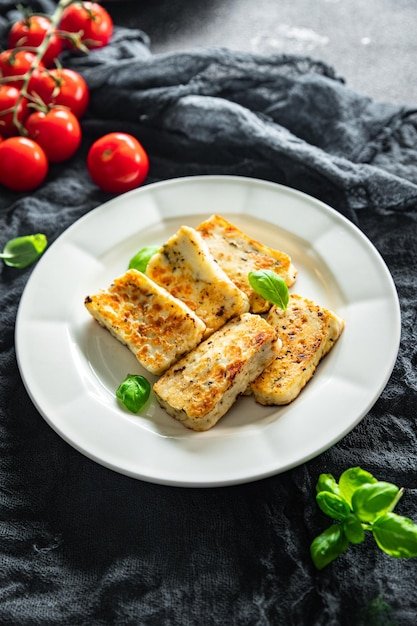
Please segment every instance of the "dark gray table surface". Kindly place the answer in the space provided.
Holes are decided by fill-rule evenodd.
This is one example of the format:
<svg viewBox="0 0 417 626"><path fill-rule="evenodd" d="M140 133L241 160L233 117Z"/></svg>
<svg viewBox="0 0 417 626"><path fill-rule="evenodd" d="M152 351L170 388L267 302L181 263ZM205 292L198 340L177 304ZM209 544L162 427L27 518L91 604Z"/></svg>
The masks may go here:
<svg viewBox="0 0 417 626"><path fill-rule="evenodd" d="M104 3L117 24L138 27L150 35L152 52L161 52L209 46L226 47L238 50L263 53L275 52L308 54L333 66L352 88L376 100L411 105L417 101L417 83L415 79L417 3L413 0L279 0L159 0L112 0Z"/></svg>

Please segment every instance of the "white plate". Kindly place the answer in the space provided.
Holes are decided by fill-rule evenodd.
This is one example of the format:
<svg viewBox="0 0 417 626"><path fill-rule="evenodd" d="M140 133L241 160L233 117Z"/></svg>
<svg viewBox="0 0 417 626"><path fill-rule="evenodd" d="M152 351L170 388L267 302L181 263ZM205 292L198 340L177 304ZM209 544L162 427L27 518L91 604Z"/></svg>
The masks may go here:
<svg viewBox="0 0 417 626"><path fill-rule="evenodd" d="M279 185L246 178L209 176L178 179L150 185L118 197L87 214L63 233L38 262L22 296L17 319L16 348L22 379L37 409L62 438L91 459L121 473L150 482L182 486L214 486L236 484L266 477L299 465L330 447L358 424L380 395L391 373L398 351L400 335L400 315L397 295L390 273L376 249L356 227L328 206L304 194ZM346 321L346 329L330 354L321 363L312 380L293 403L285 407L263 407L246 397L242 397L212 430L204 433L193 433L164 412L153 398L139 416L127 413L117 402L114 391L128 373L141 373L153 380L140 366L133 355L90 317L83 304L85 296L109 285L113 279L125 271L131 257L143 246L162 244L182 224L194 226L213 213L219 213L257 239L290 254L299 273L293 290L340 314Z"/></svg>

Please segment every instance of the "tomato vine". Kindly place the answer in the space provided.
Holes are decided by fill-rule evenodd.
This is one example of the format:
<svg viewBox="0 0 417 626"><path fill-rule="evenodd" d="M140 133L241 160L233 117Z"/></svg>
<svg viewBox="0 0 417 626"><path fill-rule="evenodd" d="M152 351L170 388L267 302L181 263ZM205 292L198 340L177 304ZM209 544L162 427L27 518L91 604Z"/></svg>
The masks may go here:
<svg viewBox="0 0 417 626"><path fill-rule="evenodd" d="M21 8L23 18L11 25L8 36L8 49L0 53L0 167L7 163L8 177L0 171L0 183L13 191L29 191L42 184L47 175L49 164L69 160L77 151L82 139L82 130L79 121L89 105L89 92L87 83L82 76L73 70L63 67L58 57L65 48L88 53L90 49L104 47L109 43L113 33L113 23L110 15L99 3L86 0L59 0L54 12L49 16ZM91 145L86 165L93 182L106 192L119 193L136 187L142 184L147 175L149 166L147 154L137 138L123 133L111 133ZM17 173L30 170L37 173L29 179ZM103 157L103 149L107 153L110 148L112 159ZM34 167L28 168L29 163Z"/></svg>
<svg viewBox="0 0 417 626"><path fill-rule="evenodd" d="M28 88L29 82L34 72L40 68L44 67L42 59L50 43L52 37L56 35L63 14L67 7L75 1L73 0L59 0L55 10L48 18L49 25L46 31L42 42L36 47L24 46L18 46L10 50L10 58L11 64L19 52L25 51L33 54L33 58L26 72L19 78L22 82L19 90L20 92L16 102L11 110L1 112L1 116L7 113L12 113L13 119L13 123L17 130L17 134L26 135L27 133L19 117L19 108L23 101L28 101L35 107L41 104L38 99L29 93ZM81 43L79 35L66 33L59 31L61 37L69 37L78 48L87 51L86 47ZM0 84L12 84L16 82L16 78L12 76L4 76L0 78Z"/></svg>

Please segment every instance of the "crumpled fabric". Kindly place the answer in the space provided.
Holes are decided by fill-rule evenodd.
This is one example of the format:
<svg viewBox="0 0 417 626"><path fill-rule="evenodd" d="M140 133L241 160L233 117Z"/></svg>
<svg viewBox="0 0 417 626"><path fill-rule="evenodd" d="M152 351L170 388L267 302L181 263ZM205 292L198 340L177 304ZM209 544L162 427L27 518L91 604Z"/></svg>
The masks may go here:
<svg viewBox="0 0 417 626"><path fill-rule="evenodd" d="M309 552L310 541L330 523L315 504L315 486L319 473L332 473L337 479L346 468L359 465L379 478L405 487L406 492L395 511L417 521L416 349L417 225L417 113L409 107L375 101L351 90L333 68L313 58L281 55L261 56L222 49L202 49L152 56L145 32L116 28L111 45L86 56L67 52L62 63L80 72L91 87L91 105L83 121L83 143L76 156L67 163L51 166L46 182L38 190L24 195L0 189L0 247L14 236L43 231L52 243L70 224L113 196L100 191L90 180L84 162L92 140L115 129L134 134L147 149L152 166L146 183L188 175L229 174L254 177L285 184L325 201L356 224L380 251L394 278L401 305L402 335L398 358L391 377L381 395L364 419L342 441L312 460L285 473L245 485L205 489L170 487L137 481L100 466L74 450L48 426L29 399L18 370L13 340L18 302L33 269L19 270L0 265L0 624L14 626L53 625L238 625L339 626L385 624L415 626L417 559L394 559L381 552L371 538L349 550L321 572L314 568ZM17 14L14 2L4 1L0 8L0 41L4 47L10 22ZM34 10L52 11L52 1L32 2Z"/></svg>

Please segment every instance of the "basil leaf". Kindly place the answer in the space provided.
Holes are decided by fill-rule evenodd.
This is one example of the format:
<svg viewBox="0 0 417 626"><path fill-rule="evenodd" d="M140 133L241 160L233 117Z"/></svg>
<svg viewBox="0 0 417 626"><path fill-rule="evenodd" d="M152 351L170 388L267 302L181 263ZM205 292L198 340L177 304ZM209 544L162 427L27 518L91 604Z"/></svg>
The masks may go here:
<svg viewBox="0 0 417 626"><path fill-rule="evenodd" d="M33 234L35 235L30 235L14 238L7 242L2 253L0 255L6 265L20 269L27 267L38 259L44 251L47 246L47 237L43 234Z"/></svg>
<svg viewBox="0 0 417 626"><path fill-rule="evenodd" d="M341 494L349 504L351 504L352 496L355 490L359 487L364 484L377 482L377 479L375 478L368 472L359 467L354 467L343 472L339 479L339 486Z"/></svg>
<svg viewBox="0 0 417 626"><path fill-rule="evenodd" d="M333 524L317 537L313 541L310 547L310 552L313 562L317 569L321 570L327 565L347 550L349 546L349 542L344 533L342 526L338 524Z"/></svg>
<svg viewBox="0 0 417 626"><path fill-rule="evenodd" d="M366 603L360 610L358 614L359 620L357 623L363 626L395 626L395 623L398 623L394 616L394 610L383 598L382 594L380 594L369 602Z"/></svg>
<svg viewBox="0 0 417 626"><path fill-rule="evenodd" d="M350 514L348 517L343 520L343 526L344 532L348 540L353 544L358 544L364 541L365 537L365 530L362 525L359 519L354 514Z"/></svg>
<svg viewBox="0 0 417 626"><path fill-rule="evenodd" d="M249 283L254 290L258 293L266 300L276 305L285 311L288 305L289 299L288 287L283 279L271 270L259 270L255 271L249 272L248 277Z"/></svg>
<svg viewBox="0 0 417 626"><path fill-rule="evenodd" d="M339 486L337 482L332 474L323 474L325 473L319 475L316 487L316 493L323 491L327 491L335 494L340 496L340 491Z"/></svg>
<svg viewBox="0 0 417 626"><path fill-rule="evenodd" d="M116 396L129 411L136 413L145 405L150 395L151 386L148 380L142 376L128 374L122 383L121 383L116 391Z"/></svg>
<svg viewBox="0 0 417 626"><path fill-rule="evenodd" d="M417 556L417 525L410 519L390 512L376 519L373 525L372 532L376 542L380 549L393 557L400 558L409 558Z"/></svg>
<svg viewBox="0 0 417 626"><path fill-rule="evenodd" d="M332 474L320 474L316 487L316 501L323 512L340 522L334 524L312 542L310 549L311 556L317 568L321 569L345 551L352 544L358 544L364 541L367 531L372 532L378 547L391 556L398 558L406 558L417 557L417 525L411 519L400 516L392 512L405 491L391 483L376 480L373 475L358 466L344 471L337 484Z"/></svg>
<svg viewBox="0 0 417 626"><path fill-rule="evenodd" d="M156 246L149 246L143 248L136 253L132 258L129 263L129 269L135 269L143 273L145 273L148 263L150 259L160 248Z"/></svg>
<svg viewBox="0 0 417 626"><path fill-rule="evenodd" d="M317 503L321 510L327 515L336 520L342 520L351 514L350 508L346 501L338 495L335 494L328 491L321 491L316 496Z"/></svg>
<svg viewBox="0 0 417 626"><path fill-rule="evenodd" d="M377 481L378 482L365 484L355 490L352 497L352 509L362 522L374 522L379 516L383 515L389 511L393 502L396 498L400 490L396 485L387 482Z"/></svg>

